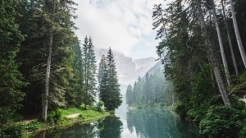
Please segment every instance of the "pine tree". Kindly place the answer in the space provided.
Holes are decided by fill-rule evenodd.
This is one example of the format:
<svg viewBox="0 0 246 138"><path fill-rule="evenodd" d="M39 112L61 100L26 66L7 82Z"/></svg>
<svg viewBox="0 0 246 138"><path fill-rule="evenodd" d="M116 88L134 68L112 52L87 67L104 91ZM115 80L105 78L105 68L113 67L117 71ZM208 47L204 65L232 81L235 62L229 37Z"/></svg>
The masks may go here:
<svg viewBox="0 0 246 138"><path fill-rule="evenodd" d="M26 79L30 82L29 86L25 88L27 96L24 103L26 105L25 110L38 112L42 107L42 117L45 122L47 119L48 104L50 108L64 107L66 103L64 96L69 85L68 81L72 76L72 62L73 52L70 47L77 42L73 30L74 24L72 20L73 16L74 8L72 7L75 3L69 0L60 1L56 0L52 1L47 0L43 1L31 0L33 1L23 0L20 1L21 7L21 15L19 20L22 31L26 37L24 42L22 43L20 52L17 58L23 63L20 68L20 69Z"/></svg>
<svg viewBox="0 0 246 138"><path fill-rule="evenodd" d="M106 58L104 54L101 56L101 59L99 65L98 78L98 83L100 87L100 83L102 82L102 79L104 75L106 68Z"/></svg>
<svg viewBox="0 0 246 138"><path fill-rule="evenodd" d="M132 102L132 86L129 84L126 91L126 103L129 105L127 106L131 106Z"/></svg>
<svg viewBox="0 0 246 138"><path fill-rule="evenodd" d="M1 50L0 55L0 76L1 74L0 81L0 122L1 126L8 121L15 111L21 107L20 102L21 101L22 101L24 97L24 93L19 90L26 84L21 80L23 79L21 74L18 70L19 65L16 60L17 53L18 53L20 48L20 44L23 40L23 37L21 33L18 28L18 26L16 22L18 1L16 0L1 0L0 3L0 43L1 41L0 46Z"/></svg>
<svg viewBox="0 0 246 138"><path fill-rule="evenodd" d="M84 40L83 48L82 61L84 65L83 67L83 71L84 93L84 98L83 100L85 104L85 109L87 108L86 106L90 105L95 101L96 91L96 64L94 48L91 37L88 40L87 35Z"/></svg>
<svg viewBox="0 0 246 138"><path fill-rule="evenodd" d="M104 55L102 56L101 61L99 67L99 74L98 78L99 82L100 100L102 100L107 110L114 110L120 106L122 102L122 98L120 92L117 75L115 62L111 48L110 47L106 58L106 60Z"/></svg>
<svg viewBox="0 0 246 138"><path fill-rule="evenodd" d="M108 98L109 96L110 98L110 93L108 93L109 86L108 79L109 81L107 66L106 59L105 55L102 55L101 58L99 65L98 77L99 89L99 99L103 101L105 105L105 101L106 103L110 102Z"/></svg>
<svg viewBox="0 0 246 138"><path fill-rule="evenodd" d="M81 105L82 104L83 92L83 81L82 58L82 53L81 48L79 42L75 44L74 44L72 48L74 54L72 63L73 71L73 77L69 79L69 85L67 86L66 93L66 101L69 106L77 106L77 107Z"/></svg>
<svg viewBox="0 0 246 138"><path fill-rule="evenodd" d="M122 98L120 92L119 86L120 88L120 86L118 82L117 74L116 70L116 66L113 54L111 48L109 48L107 56L107 61L108 77L108 84L109 88L108 90L110 94L111 99L112 99L109 103L105 103L106 108L109 110L114 110L114 109L119 107L120 106L122 102Z"/></svg>

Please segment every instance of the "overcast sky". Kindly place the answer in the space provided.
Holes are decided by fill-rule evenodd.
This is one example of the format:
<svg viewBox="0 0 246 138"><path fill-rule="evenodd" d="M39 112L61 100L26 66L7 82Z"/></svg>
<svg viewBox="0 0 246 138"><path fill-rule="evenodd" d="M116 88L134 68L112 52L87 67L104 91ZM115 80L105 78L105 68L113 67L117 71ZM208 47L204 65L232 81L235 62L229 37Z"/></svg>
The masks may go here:
<svg viewBox="0 0 246 138"><path fill-rule="evenodd" d="M85 36L91 36L93 40L95 47L100 48L106 48L110 47L114 50L122 52L127 56L134 58L152 57L156 57L156 51L155 47L157 46L159 40L155 40L155 36L156 34L155 30L152 30L152 9L154 4L158 4L164 1L162 0L75 0L76 3L78 3L76 15L79 17L75 20L76 26L80 29L76 31L76 33L82 43Z"/></svg>

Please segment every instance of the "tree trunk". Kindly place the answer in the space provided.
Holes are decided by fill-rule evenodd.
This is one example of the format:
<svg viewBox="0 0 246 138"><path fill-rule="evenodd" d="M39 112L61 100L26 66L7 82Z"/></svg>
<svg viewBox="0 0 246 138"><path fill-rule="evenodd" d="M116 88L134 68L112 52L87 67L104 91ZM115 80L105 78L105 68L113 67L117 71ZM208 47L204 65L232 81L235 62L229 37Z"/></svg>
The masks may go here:
<svg viewBox="0 0 246 138"><path fill-rule="evenodd" d="M225 14L224 3L223 5L223 0L221 0L222 8L223 18L225 26L228 39L229 45L230 50L233 63L234 69L237 77L239 74L236 61L234 52L232 46L231 37L229 32L229 28L227 23L227 19Z"/></svg>
<svg viewBox="0 0 246 138"><path fill-rule="evenodd" d="M172 92L171 96L172 94L172 107L174 108L175 105L174 96Z"/></svg>
<svg viewBox="0 0 246 138"><path fill-rule="evenodd" d="M219 65L216 59L213 48L212 49L211 41L209 37L207 32L205 23L203 14L202 13L201 4L201 0L196 1L198 2L197 9L198 11L201 29L202 29L203 33L202 35L203 35L205 39L205 43L207 51L207 55L210 62L212 66L213 70L216 80L219 90L223 100L224 104L230 107L231 107L231 104L227 94L223 80L220 72L218 66Z"/></svg>
<svg viewBox="0 0 246 138"><path fill-rule="evenodd" d="M236 15L234 8L233 2L234 1L230 0L231 10L231 11L233 22L234 29L238 45L242 60L245 68L246 68L246 57L244 49L241 38L238 27L236 16L235 13Z"/></svg>
<svg viewBox="0 0 246 138"><path fill-rule="evenodd" d="M50 78L51 62L52 51L53 39L53 33L51 33L50 32L49 37L48 48L49 46L48 54L47 65L46 70L45 85L45 90L42 96L42 119L45 123L47 121L47 117L48 103L49 87Z"/></svg>
<svg viewBox="0 0 246 138"><path fill-rule="evenodd" d="M212 12L214 17L214 21L216 29L217 35L219 41L220 51L222 59L223 64L226 77L227 83L229 86L231 83L231 79L229 71L227 62L224 50L224 48L223 44L220 30L217 17L216 14L215 6L214 4L214 0L211 0Z"/></svg>

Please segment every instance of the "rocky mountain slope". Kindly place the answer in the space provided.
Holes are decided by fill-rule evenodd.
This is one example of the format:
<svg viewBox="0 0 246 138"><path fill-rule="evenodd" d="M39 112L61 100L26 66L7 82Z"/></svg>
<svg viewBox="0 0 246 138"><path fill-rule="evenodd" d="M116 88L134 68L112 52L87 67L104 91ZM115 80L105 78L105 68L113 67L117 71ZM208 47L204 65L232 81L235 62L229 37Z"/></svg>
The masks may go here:
<svg viewBox="0 0 246 138"><path fill-rule="evenodd" d="M113 51L114 57L116 64L116 68L120 85L123 87L127 86L129 84L133 84L136 79L140 76L140 77L144 76L147 71L156 64L155 58L153 57L144 58L138 59L133 59L130 57L128 57L123 54L119 52ZM97 61L100 61L101 55L107 55L107 49L96 49L95 52Z"/></svg>

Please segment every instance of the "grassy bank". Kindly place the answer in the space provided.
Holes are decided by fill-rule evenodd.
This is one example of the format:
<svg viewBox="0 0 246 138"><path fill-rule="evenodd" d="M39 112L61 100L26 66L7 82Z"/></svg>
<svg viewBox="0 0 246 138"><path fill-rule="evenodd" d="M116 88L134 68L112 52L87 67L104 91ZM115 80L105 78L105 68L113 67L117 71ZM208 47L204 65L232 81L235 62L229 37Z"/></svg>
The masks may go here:
<svg viewBox="0 0 246 138"><path fill-rule="evenodd" d="M88 123L105 117L110 115L110 113L105 111L101 112L89 109L90 110L83 110L79 108L70 108L66 109L59 109L52 111L48 113L48 120L46 124L38 119L24 120L22 120L18 122L10 124L2 131L0 131L0 137L24 137L22 138L30 137L34 134L35 134L41 131L51 129L57 127L59 128L68 127L68 126L78 122L83 123Z"/></svg>

